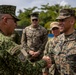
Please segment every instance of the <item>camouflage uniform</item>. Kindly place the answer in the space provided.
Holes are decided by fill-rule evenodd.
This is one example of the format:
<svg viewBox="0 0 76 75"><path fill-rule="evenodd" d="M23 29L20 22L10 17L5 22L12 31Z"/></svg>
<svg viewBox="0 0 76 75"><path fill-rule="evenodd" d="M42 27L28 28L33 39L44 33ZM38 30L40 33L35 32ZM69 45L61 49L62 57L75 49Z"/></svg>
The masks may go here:
<svg viewBox="0 0 76 75"><path fill-rule="evenodd" d="M31 25L27 27L23 30L22 39L22 44L25 48L27 52L30 50L39 51L40 53L40 55L35 59L37 60L41 59L41 58L43 55L43 53L45 46L46 43L48 38L47 36L47 32L45 28L39 25L37 28L33 28ZM31 57L30 54L29 57Z"/></svg>
<svg viewBox="0 0 76 75"><path fill-rule="evenodd" d="M36 73L37 73L37 75L40 75L38 73L41 73L41 69L40 68L44 67L46 62L44 60L38 61L36 65L33 66L33 64L31 64L31 62L27 59L27 54L26 51L22 47L21 45L17 45L16 43L12 41L11 37L9 37L9 33L13 33L11 31L7 31L8 28L9 28L9 25L11 21L10 21L9 24L7 23L7 24L4 23L2 20L5 19L3 17L5 17L5 14L7 14L6 18L7 18L7 16L11 16L12 18L8 18L8 19L12 19L13 20L13 22L15 21L14 26L16 25L16 21L19 21L19 19L15 16L15 9L16 9L16 6L12 6L12 5L0 5L0 15L3 15L0 17L1 18L1 20L0 20L0 24L2 24L2 25L0 25L0 27L3 25L4 26L6 25L7 27L4 27L2 29L0 28L1 30L0 30L0 75L31 75L33 71L34 74L33 75L36 75ZM5 36L4 34L7 34L8 36ZM5 30L6 32L1 32ZM38 73L37 73L37 70L38 70ZM12 26L10 28L12 28ZM6 28L4 29L4 28ZM27 64L27 63L29 63ZM30 66L32 66L30 67ZM28 71L30 71L28 72ZM29 73L29 72L31 72ZM3 18L3 19L2 19ZM4 25L3 24L4 24ZM13 30L12 30L13 31ZM40 69L40 70L39 70ZM31 73L31 74L30 73Z"/></svg>
<svg viewBox="0 0 76 75"><path fill-rule="evenodd" d="M45 53L45 55L49 55L51 57L52 61L52 66L48 69L45 68L43 71L44 72L45 71L50 75L57 75L59 74L55 71L56 69L54 58L54 51L53 51L55 47L58 42L58 41L57 37L53 37L55 38L50 39L47 43L45 47L44 55Z"/></svg>
<svg viewBox="0 0 76 75"><path fill-rule="evenodd" d="M19 75L17 74L22 75L32 75L30 74L35 75L41 75L42 73L42 69L45 65L46 62L43 60L41 60L35 63L30 62L26 57L24 53L25 53L24 49L22 52L22 48L18 45L16 44L12 41L11 41L10 37L4 36L1 32L0 34L0 75Z"/></svg>
<svg viewBox="0 0 76 75"><path fill-rule="evenodd" d="M24 73L22 71L22 65L25 65L27 63L24 63L26 59L25 58L25 57L21 51L20 50L21 48L22 47L16 44L12 41L11 41L10 37L4 36L0 31L0 75L17 75L18 73L22 73L20 74Z"/></svg>
<svg viewBox="0 0 76 75"><path fill-rule="evenodd" d="M76 47L76 31L71 34L66 36L63 34L58 37L59 41L59 42L56 46L54 50L55 56L54 57L57 68L60 73L60 75L71 75L75 75L76 73L74 74L73 69L71 69L71 66L70 68L67 58L66 60L67 56L74 55L76 55L76 49L75 51ZM73 63L74 65L73 64L74 69L76 67L75 63ZM71 62L71 61L70 60L70 62ZM75 70L75 72L76 72L76 71ZM75 65L75 67L74 66Z"/></svg>
<svg viewBox="0 0 76 75"><path fill-rule="evenodd" d="M53 53L53 50L58 42L58 39L54 37L55 38L51 38L47 43L45 47L44 55L45 53L45 55L49 53L49 52L52 53Z"/></svg>
<svg viewBox="0 0 76 75"><path fill-rule="evenodd" d="M28 60L24 70L25 74L26 75L42 75L42 70L46 65L45 66L46 62L43 60L41 60L36 62L32 62Z"/></svg>
<svg viewBox="0 0 76 75"><path fill-rule="evenodd" d="M54 70L56 70L54 58L54 54L53 50L58 42L57 36L60 35L59 24L59 22L52 22L50 25L50 30L52 33L53 35L54 33L54 37L49 40L48 41L45 47L44 55L45 53L45 55L49 55L51 57L52 61L52 65L49 69L45 68L44 70L45 70L44 74L45 72L49 74L47 75L58 75L58 73ZM55 30L56 30L56 31L55 32ZM56 32L57 32L57 33L56 34Z"/></svg>
<svg viewBox="0 0 76 75"><path fill-rule="evenodd" d="M21 51L24 51L22 50L21 50L21 46L20 46L16 44L12 41L11 41L10 37L3 35L6 34L8 35L9 32L11 34L13 30L11 31L6 30L10 27L8 25L10 24L6 24L7 27L2 27L4 28L1 27L0 30L0 75L14 75L23 74L22 69L22 65L23 65L27 64L22 61L24 60L25 62L25 58L26 59L24 55ZM4 14L10 15L15 22L16 24L16 21L20 21L19 20L16 16L15 14L16 6L10 5L0 5L0 16L1 14L0 19L1 19L0 22L0 26L2 26L6 25L4 23L4 21L3 23L1 18L4 16L6 15ZM12 25L10 28L11 30ZM3 31L5 32L2 32Z"/></svg>
<svg viewBox="0 0 76 75"><path fill-rule="evenodd" d="M20 44L20 36L15 30L14 32L11 36L12 42L13 40L16 44Z"/></svg>

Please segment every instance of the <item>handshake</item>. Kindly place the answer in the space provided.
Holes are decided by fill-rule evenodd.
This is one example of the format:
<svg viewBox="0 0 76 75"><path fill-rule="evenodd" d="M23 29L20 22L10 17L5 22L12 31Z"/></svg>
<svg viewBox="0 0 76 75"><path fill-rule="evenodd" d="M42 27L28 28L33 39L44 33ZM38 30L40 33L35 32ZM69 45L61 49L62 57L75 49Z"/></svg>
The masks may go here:
<svg viewBox="0 0 76 75"><path fill-rule="evenodd" d="M42 59L46 61L47 64L46 65L47 68L50 68L52 64L52 61L50 57L48 56L43 56L43 58Z"/></svg>

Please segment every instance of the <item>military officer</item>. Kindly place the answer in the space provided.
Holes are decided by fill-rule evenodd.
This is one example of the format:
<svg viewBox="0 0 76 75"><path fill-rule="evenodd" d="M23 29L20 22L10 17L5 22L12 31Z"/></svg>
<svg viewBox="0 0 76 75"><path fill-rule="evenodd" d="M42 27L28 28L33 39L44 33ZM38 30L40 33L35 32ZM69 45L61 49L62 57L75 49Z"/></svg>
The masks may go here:
<svg viewBox="0 0 76 75"><path fill-rule="evenodd" d="M58 39L59 41L53 51L54 51L54 58L57 69L59 73L58 75L76 75L76 64L75 60L76 54L76 29L75 31L74 26L76 21L75 10L71 9L61 9L60 12L59 16L57 18L58 22L59 20L59 25L63 30L64 33L58 36Z"/></svg>
<svg viewBox="0 0 76 75"><path fill-rule="evenodd" d="M13 32L15 28L17 25L17 21L19 21L19 20L15 15L16 6L10 5L0 5L0 75L15 75L22 74L22 69L23 61L25 61L25 57L22 51L23 51L21 46L16 44L16 43L11 40L10 36Z"/></svg>
<svg viewBox="0 0 76 75"><path fill-rule="evenodd" d="M60 31L59 22L55 22L57 21L53 22L50 24L50 30L54 36L54 37L49 40L48 41L45 47L44 54L47 55L48 55L49 52L51 57L53 60L54 60L53 56L54 54L53 55L53 50L58 42L57 38L60 34ZM51 68L50 69L50 74L54 75L55 73L55 62L53 61L53 63L51 64L53 64ZM46 69L44 73L48 73L49 70Z"/></svg>
<svg viewBox="0 0 76 75"><path fill-rule="evenodd" d="M40 75L37 73L41 73L42 67L44 67L47 60L46 57L44 60L38 61L35 65L30 62L27 58L27 54L25 50L23 49L21 45L19 45L12 41L10 35L14 32L14 28L15 29L17 25L17 21L19 21L19 20L16 16L15 14L16 6L10 5L0 5L0 75L32 75L30 74L35 75L37 75L35 74ZM39 69L41 70L38 70ZM32 73L33 71L33 74Z"/></svg>
<svg viewBox="0 0 76 75"><path fill-rule="evenodd" d="M74 56L72 55L76 54L76 49L75 51L76 47L76 37L75 39L76 35L76 30L74 29L75 21L76 23L75 19L76 20L75 10L71 9L64 9L60 10L60 13L58 17L57 18L57 19L59 22L60 27L64 28L63 29L64 34L63 32L63 34L59 36L59 42L55 49L55 60L58 70L59 71L61 75L75 75L76 73L76 72L74 72L72 68L71 68L69 63L68 64L67 56ZM68 61L70 62L72 61Z"/></svg>
<svg viewBox="0 0 76 75"><path fill-rule="evenodd" d="M25 50L26 50L28 54L28 58L32 61L33 61L33 62L41 59L43 55L43 53L45 46L46 43L48 38L47 35L47 30L43 27L40 25L39 24L39 14L37 12L33 12L31 15L31 25L27 26L23 31L21 42L21 43L23 46L24 48L25 46Z"/></svg>

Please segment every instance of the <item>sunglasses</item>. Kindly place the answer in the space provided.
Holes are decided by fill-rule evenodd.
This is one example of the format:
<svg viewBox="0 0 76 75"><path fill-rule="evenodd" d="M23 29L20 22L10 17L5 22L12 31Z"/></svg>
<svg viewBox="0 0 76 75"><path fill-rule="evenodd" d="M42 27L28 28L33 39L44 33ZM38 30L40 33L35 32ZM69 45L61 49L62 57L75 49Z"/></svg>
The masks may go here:
<svg viewBox="0 0 76 75"><path fill-rule="evenodd" d="M38 21L38 19L32 19L32 21Z"/></svg>
<svg viewBox="0 0 76 75"><path fill-rule="evenodd" d="M59 19L58 21L60 22L64 22L66 20L64 19Z"/></svg>
<svg viewBox="0 0 76 75"><path fill-rule="evenodd" d="M69 18L64 18L66 19L60 19L57 21L61 22L64 22Z"/></svg>
<svg viewBox="0 0 76 75"><path fill-rule="evenodd" d="M60 28L55 27L53 28L51 29L53 30L58 30Z"/></svg>

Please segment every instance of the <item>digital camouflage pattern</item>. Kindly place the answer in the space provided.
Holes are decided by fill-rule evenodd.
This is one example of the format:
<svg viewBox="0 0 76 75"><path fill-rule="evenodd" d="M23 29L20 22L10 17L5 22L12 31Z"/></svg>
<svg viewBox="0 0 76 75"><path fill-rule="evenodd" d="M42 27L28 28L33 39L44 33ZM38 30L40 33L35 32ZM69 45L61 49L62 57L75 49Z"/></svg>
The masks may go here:
<svg viewBox="0 0 76 75"><path fill-rule="evenodd" d="M39 16L38 12L34 12L30 14L31 19L38 19L39 17Z"/></svg>
<svg viewBox="0 0 76 75"><path fill-rule="evenodd" d="M58 37L59 41L59 42L56 46L54 50L55 56L54 57L57 68L60 73L60 75L76 75L76 73L74 73L73 69L72 70L70 66L72 65L68 63L67 56L74 55L76 55L76 31L71 34L66 36L64 33L62 34ZM76 66L76 64L74 62L76 61L72 61L74 66L75 66ZM69 59L71 59L70 57ZM74 68L76 67L72 67ZM72 58L73 58L73 57L72 56Z"/></svg>
<svg viewBox="0 0 76 75"><path fill-rule="evenodd" d="M6 36L4 36L0 31L0 75L18 75L18 73L22 75L23 71L22 72L23 68L22 70L23 66L22 68L23 64L25 66L26 63L23 63L26 61L25 57L21 51L20 50L21 48L22 47L16 44L12 41L11 41L10 37Z"/></svg>
<svg viewBox="0 0 76 75"><path fill-rule="evenodd" d="M24 71L25 75L42 75L42 70L46 65L45 66L46 62L43 60L41 60L36 62L32 62L28 60L27 59L27 63L24 69Z"/></svg>
<svg viewBox="0 0 76 75"><path fill-rule="evenodd" d="M58 40L55 36L54 38L52 38L49 40L48 41L46 44L44 53L46 56L49 52L50 54L49 55L53 54L55 52L53 50L58 42Z"/></svg>
<svg viewBox="0 0 76 75"><path fill-rule="evenodd" d="M55 19L65 19L71 16L74 16L75 18L75 10L66 8L65 9L61 9L60 12L59 16Z"/></svg>
<svg viewBox="0 0 76 75"><path fill-rule="evenodd" d="M71 54L73 55L68 55L66 58L68 63L69 63L71 69L74 75L76 74L76 54Z"/></svg>
<svg viewBox="0 0 76 75"><path fill-rule="evenodd" d="M15 15L16 6L8 5L0 5L0 13L5 14L5 13Z"/></svg>
<svg viewBox="0 0 76 75"><path fill-rule="evenodd" d="M21 41L23 46L24 46L27 52L30 50L37 51L41 52L40 53L40 55L36 58L37 60L41 59L41 58L43 55L43 53L45 46L46 43L48 38L47 34L47 30L43 27L39 25L37 28L33 28L31 25L27 27L23 30L22 39ZM31 57L29 54L29 59Z"/></svg>
<svg viewBox="0 0 76 75"><path fill-rule="evenodd" d="M0 14L9 14L14 17L18 22L19 20L15 14L16 6L10 5L0 5Z"/></svg>
<svg viewBox="0 0 76 75"><path fill-rule="evenodd" d="M41 75L42 71L42 68L45 67L46 62L43 60L41 60L35 63L30 62L27 58L27 54L26 52L26 57L24 53L25 53L25 49L24 51L20 45L18 45L12 41L11 42L11 38L6 36L4 36L0 31L0 75Z"/></svg>
<svg viewBox="0 0 76 75"><path fill-rule="evenodd" d="M52 66L48 69L45 68L44 71L45 71L50 75L58 75L58 73L54 70L56 70L54 58L54 49L56 45L58 42L58 41L57 37L55 37L49 40L48 41L45 47L44 55L45 53L45 55L49 55L51 57L52 61Z"/></svg>
<svg viewBox="0 0 76 75"><path fill-rule="evenodd" d="M20 41L20 36L18 32L14 31L14 32L11 36L12 42L13 40L16 44L20 44L21 40Z"/></svg>

